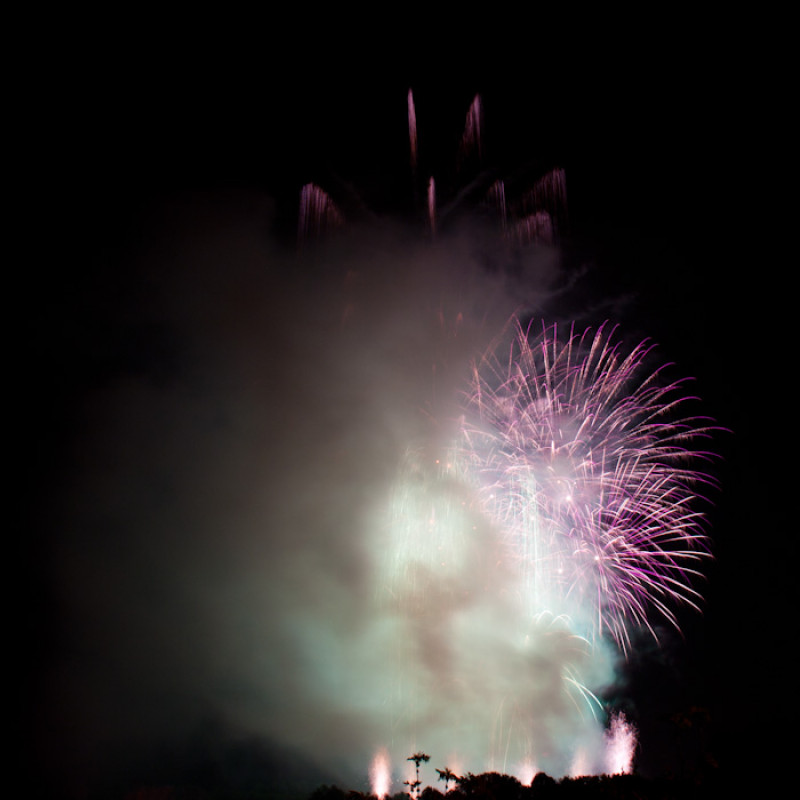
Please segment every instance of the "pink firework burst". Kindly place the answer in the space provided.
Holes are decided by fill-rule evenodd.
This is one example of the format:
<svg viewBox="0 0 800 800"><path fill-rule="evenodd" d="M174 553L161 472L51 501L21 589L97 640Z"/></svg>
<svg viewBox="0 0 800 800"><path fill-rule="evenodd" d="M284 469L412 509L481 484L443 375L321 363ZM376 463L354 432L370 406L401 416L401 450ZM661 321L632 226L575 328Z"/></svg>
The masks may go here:
<svg viewBox="0 0 800 800"><path fill-rule="evenodd" d="M478 488L482 507L500 533L520 577L526 602L533 614L546 608L585 621L592 635L612 637L624 652L630 645L630 630L644 626L657 636L651 620L653 611L677 627L674 607L679 603L697 607L700 597L693 585L700 574L699 563L709 555L698 489L714 481L701 467L711 455L697 446L716 429L710 419L688 414L684 380L664 381L665 367L648 370L652 346L644 341L626 353L605 327L560 337L555 325L534 336L517 321L512 344L507 351L495 345L474 367L464 430L464 454Z"/></svg>

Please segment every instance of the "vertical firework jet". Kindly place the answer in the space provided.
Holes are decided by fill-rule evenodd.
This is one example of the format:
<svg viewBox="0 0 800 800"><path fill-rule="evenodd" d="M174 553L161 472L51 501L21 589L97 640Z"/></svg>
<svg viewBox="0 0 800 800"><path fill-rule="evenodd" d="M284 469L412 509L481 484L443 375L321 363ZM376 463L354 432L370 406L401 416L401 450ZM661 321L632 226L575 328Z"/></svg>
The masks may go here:
<svg viewBox="0 0 800 800"><path fill-rule="evenodd" d="M385 748L381 748L374 756L370 769L370 785L372 793L379 800L383 800L388 794L391 787L391 765L388 752Z"/></svg>
<svg viewBox="0 0 800 800"><path fill-rule="evenodd" d="M607 750L606 773L610 775L629 774L632 770L636 747L636 732L629 722L620 713L611 717L606 735L607 741Z"/></svg>

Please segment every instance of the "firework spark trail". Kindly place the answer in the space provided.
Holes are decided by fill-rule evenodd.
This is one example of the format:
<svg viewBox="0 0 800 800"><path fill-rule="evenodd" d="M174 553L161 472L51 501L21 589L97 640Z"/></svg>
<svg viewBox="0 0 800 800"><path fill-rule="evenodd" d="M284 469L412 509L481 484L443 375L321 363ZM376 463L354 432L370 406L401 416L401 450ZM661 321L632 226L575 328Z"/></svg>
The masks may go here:
<svg viewBox="0 0 800 800"><path fill-rule="evenodd" d="M565 170L556 167L541 177L528 192L523 195L520 202L520 216L526 218L544 214L549 217L551 226L557 230L561 230L566 222L567 203L566 180Z"/></svg>
<svg viewBox="0 0 800 800"><path fill-rule="evenodd" d="M505 185L503 180L497 179L490 187L487 196L491 206L495 209L501 221L503 232L505 233L507 222L507 211L506 204Z"/></svg>
<svg viewBox="0 0 800 800"><path fill-rule="evenodd" d="M412 171L412 177L416 179L418 146L417 141L417 126L415 106L413 96L413 92L409 88L407 101L408 107L409 141L410 145L410 163Z"/></svg>
<svg viewBox="0 0 800 800"><path fill-rule="evenodd" d="M298 224L298 239L300 243L312 237L319 237L343 224L344 218L340 210L327 193L318 186L312 183L302 186Z"/></svg>
<svg viewBox="0 0 800 800"><path fill-rule="evenodd" d="M475 153L479 161L482 159L482 104L480 95L475 95L468 111L466 118L464 132L462 137L460 153L460 159L465 160L469 157L471 153Z"/></svg>
<svg viewBox="0 0 800 800"><path fill-rule="evenodd" d="M474 368L462 452L475 478L484 511L495 524L532 591L529 601L532 612L544 602L556 603L555 612L573 614L580 609L591 609L591 637L610 636L624 652L630 645L630 630L643 626L656 635L649 617L652 609L675 626L679 625L671 604L685 603L696 607L699 596L690 583L699 573L697 562L708 556L703 514L695 509L698 486L713 481L693 464L711 456L695 443L711 434L712 424L703 417L683 415L683 406L690 398L682 393L683 381L660 384L661 368L638 380L652 349L646 341L638 345L625 357L602 326L592 337L589 330L578 336L573 329L562 343L555 326L531 341L530 332L517 323L516 336L506 359L495 346Z"/></svg>
<svg viewBox="0 0 800 800"><path fill-rule="evenodd" d="M512 234L519 243L523 244L538 243L553 244L556 238L552 218L547 212L537 211L517 221L511 229Z"/></svg>

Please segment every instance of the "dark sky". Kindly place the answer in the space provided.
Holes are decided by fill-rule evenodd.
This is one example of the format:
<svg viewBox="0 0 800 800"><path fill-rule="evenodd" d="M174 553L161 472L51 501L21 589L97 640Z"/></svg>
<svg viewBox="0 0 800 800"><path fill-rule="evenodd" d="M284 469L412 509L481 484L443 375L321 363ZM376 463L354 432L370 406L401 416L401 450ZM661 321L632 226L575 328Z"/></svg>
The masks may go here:
<svg viewBox="0 0 800 800"><path fill-rule="evenodd" d="M138 769L154 781L171 773L162 763L197 763L223 739L257 732L263 718L285 718L280 696L248 696L293 668L277 651L291 615L311 612L281 606L304 545L274 532L289 519L316 519L312 501L281 503L292 473L309 461L308 486L326 483L332 473L313 459L365 444L348 438L350 416L369 420L381 401L350 389L383 362L380 396L397 397L405 389L386 361L424 359L425 338L378 338L367 363L340 365L332 345L317 341L312 325L325 329L333 301L325 261L287 282L298 189L307 181L355 189L381 219L408 215L406 92L415 90L421 154L444 174L474 93L483 96L487 158L505 173L561 165L567 176L569 226L564 245L564 272L583 276L556 314L619 315L633 336L651 336L683 373L694 376L704 410L734 433L718 437L720 490L710 515L716 560L709 570L705 615L683 614L684 638L667 635L665 649L642 647L632 658L625 700L638 716L645 762L651 770L672 769L688 758L674 741L674 714L702 707L709 723L693 722L725 770L776 771L774 730L790 722L780 687L789 684L791 629L787 627L789 554L772 544L792 537L785 520L777 529L774 446L789 415L771 402L785 393L772 367L776 265L770 262L770 150L751 122L769 118L769 100L754 89L749 59L734 47L720 44L713 24L691 29L642 27L638 38L535 35L506 49L464 40L451 56L432 36L389 55L375 43L295 41L289 53L276 58L274 30L265 45L217 37L147 40L147 47L116 39L60 49L41 72L22 130L27 246L22 257L22 419L20 560L28 577L20 607L26 680L24 742L43 779L75 793ZM313 603L359 603L336 593L349 581L358 586L359 566L341 558L330 586L315 585ZM356 502L380 477L347 460L338 503ZM269 759L304 738L267 731ZM395 310L381 324L403 326L407 307L399 299ZM240 712L220 722L219 696ZM386 420L375 451L398 434ZM313 698L304 698L298 729L314 712ZM318 735L298 748L311 760ZM311 403L307 395L327 392L329 404ZM337 728L333 714L313 724ZM345 515L336 503L325 514ZM339 552L357 549L348 538Z"/></svg>

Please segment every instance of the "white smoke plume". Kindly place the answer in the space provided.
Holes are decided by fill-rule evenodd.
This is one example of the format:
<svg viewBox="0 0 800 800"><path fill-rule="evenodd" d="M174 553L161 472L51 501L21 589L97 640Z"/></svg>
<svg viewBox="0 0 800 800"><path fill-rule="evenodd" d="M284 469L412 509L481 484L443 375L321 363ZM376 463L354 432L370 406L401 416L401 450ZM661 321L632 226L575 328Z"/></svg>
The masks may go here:
<svg viewBox="0 0 800 800"><path fill-rule="evenodd" d="M355 229L323 245L290 251L270 241L268 198L242 196L185 196L165 204L151 220L124 297L98 294L97 315L113 317L119 336L136 339L144 353L134 367L120 365L86 390L81 406L84 423L68 476L50 512L60 533L54 574L68 648L53 666L48 703L57 721L43 747L60 751L68 765L90 765L102 752L186 740L206 718L218 719L230 730L287 747L331 774L365 775L377 744L387 747L396 764L410 746L424 747L438 762L455 757L469 770L512 769L533 757L542 769L566 770L574 737L602 729L564 678L597 691L614 679L610 658L588 655L556 619L520 630L487 536L459 555L457 567L430 570L418 563L416 580L425 582L423 607L387 578L392 497L411 448L421 452L420 471L430 470L450 435L468 365L515 311L542 312L560 281L557 252L547 247L515 251L512 271L505 246L475 223L432 240L399 224ZM480 587L476 600L464 601L459 590Z"/></svg>

